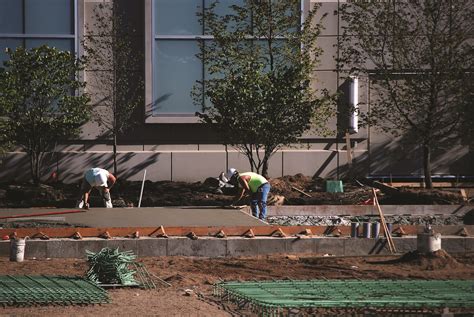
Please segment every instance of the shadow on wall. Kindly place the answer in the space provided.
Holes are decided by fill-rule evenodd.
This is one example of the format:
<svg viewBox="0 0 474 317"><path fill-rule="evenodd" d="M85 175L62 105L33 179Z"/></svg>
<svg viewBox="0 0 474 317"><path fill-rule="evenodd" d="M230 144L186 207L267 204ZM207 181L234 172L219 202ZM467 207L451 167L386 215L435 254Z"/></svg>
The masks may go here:
<svg viewBox="0 0 474 317"><path fill-rule="evenodd" d="M63 152L61 153L47 153L43 166L41 181L46 182L50 181L53 173L57 173L59 181L66 183L70 183L79 182L82 178L85 171L90 168L95 167L100 167L112 171L113 158L112 153L107 152L103 153L83 152ZM2 157L0 167L0 178L1 182L13 182L22 183L31 181L28 157L25 153L7 153ZM141 177L143 170L158 162L160 154L156 153L142 155L138 152L118 153L118 167L121 178L128 179L136 176L136 178Z"/></svg>
<svg viewBox="0 0 474 317"><path fill-rule="evenodd" d="M351 167L346 164L339 166L339 171L336 169L331 170L327 175L328 178L336 178L339 173L339 178L349 178L357 175L364 176L370 175L375 176L406 175L419 176L423 176L423 153L419 145L412 143L410 137L401 137L377 143L371 143L369 151L355 157ZM448 139L441 143L439 148L432 153L432 173L442 175L459 175L470 176L474 175L474 151L467 146L460 144L459 139ZM335 153L328 158L328 160L335 159ZM341 151L338 155L345 156L345 151ZM329 161L324 163L329 166ZM314 177L320 176L316 173Z"/></svg>

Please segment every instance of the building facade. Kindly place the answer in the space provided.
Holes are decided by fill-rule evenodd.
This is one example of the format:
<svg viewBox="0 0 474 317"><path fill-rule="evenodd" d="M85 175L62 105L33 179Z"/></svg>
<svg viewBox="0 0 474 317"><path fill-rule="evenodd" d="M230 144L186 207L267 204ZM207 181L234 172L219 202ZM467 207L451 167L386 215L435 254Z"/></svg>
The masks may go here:
<svg viewBox="0 0 474 317"><path fill-rule="evenodd" d="M219 143L219 136L198 120L194 113L201 110L192 101L190 92L195 82L205 76L202 62L195 56L198 52L198 39L205 35L196 15L211 0L115 0L136 31L134 44L143 64L140 75L144 82L143 96L144 102L135 117L140 123L119 138L118 154L119 176L131 180L141 180L145 169L149 180L201 181L231 167L243 170L249 169L247 158L232 148ZM419 177L423 174L421 150L417 146L404 143L371 127L356 129L349 139L335 131L333 136L323 137L309 132L302 136L299 143L278 151L270 160L269 177L277 177L301 173L308 176L342 178L348 170L348 160L352 160L352 168L362 175L390 178L398 176ZM94 9L106 0L0 0L0 62L7 58L4 52L5 47L13 48L21 45L29 48L45 44L82 54L81 42L87 25L93 23ZM321 2L318 19L326 12L325 28L319 38L319 44L324 51L320 64L315 71L315 86L335 92L339 90L346 91L347 98L359 101L360 112L370 111L371 88L368 79L360 78L355 82L347 82L336 70L335 58L338 54L338 38L341 34L342 22L338 12L340 1L322 1L304 0L301 5L304 12L315 2ZM44 178L56 171L61 181L76 182L86 168L97 166L112 169L112 145L98 125L92 122L83 127L80 139L57 144L55 151L49 154L44 169ZM474 150L461 144L455 144L433 156L434 175L458 177L474 175ZM0 181L24 181L29 179L26 155L18 149L4 155L0 167ZM335 117L329 124L332 129L347 123L345 118ZM244 0L220 0L224 6Z"/></svg>

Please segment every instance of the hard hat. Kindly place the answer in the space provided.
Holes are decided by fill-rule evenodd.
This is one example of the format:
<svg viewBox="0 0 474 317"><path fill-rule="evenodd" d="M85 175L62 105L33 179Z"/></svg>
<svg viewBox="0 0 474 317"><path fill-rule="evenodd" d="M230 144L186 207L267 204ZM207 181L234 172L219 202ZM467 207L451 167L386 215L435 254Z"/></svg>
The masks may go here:
<svg viewBox="0 0 474 317"><path fill-rule="evenodd" d="M232 177L237 171L235 168L229 168L226 174L225 173L225 177L228 179L226 180L230 180Z"/></svg>

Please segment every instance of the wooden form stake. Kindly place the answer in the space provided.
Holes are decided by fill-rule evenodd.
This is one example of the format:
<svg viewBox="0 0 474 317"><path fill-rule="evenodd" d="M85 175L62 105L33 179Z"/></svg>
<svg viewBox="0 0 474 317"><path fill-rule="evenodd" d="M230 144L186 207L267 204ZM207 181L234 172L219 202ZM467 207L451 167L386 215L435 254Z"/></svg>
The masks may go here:
<svg viewBox="0 0 474 317"><path fill-rule="evenodd" d="M394 244L393 239L391 235L391 232L389 231L385 221L384 215L379 204L375 189L373 187L372 189L373 196L374 200L374 203L377 209L378 210L385 236L386 236L389 249L391 253L397 253L396 248Z"/></svg>

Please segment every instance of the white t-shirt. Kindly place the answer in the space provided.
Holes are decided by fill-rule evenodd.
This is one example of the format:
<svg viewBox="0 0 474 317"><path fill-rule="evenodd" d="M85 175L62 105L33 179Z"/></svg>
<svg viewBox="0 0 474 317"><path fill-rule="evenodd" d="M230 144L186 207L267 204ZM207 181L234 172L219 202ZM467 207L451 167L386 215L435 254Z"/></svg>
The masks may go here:
<svg viewBox="0 0 474 317"><path fill-rule="evenodd" d="M107 187L107 181L110 173L107 170L99 168L92 168L85 173L85 178L89 184L93 187Z"/></svg>

